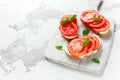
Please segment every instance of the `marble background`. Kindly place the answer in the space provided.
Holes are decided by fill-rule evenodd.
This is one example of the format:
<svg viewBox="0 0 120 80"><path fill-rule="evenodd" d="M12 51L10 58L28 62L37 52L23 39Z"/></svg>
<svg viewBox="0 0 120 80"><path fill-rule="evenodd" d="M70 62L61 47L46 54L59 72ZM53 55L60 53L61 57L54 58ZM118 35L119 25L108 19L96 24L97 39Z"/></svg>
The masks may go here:
<svg viewBox="0 0 120 80"><path fill-rule="evenodd" d="M111 18L115 19L116 25L116 30L114 43L112 51L105 72L102 76L97 77L86 73L81 73L70 69L62 68L54 64L55 65L53 65L45 60L43 55L45 48L46 43L47 41L54 32L55 28L51 29L51 28L47 26L52 25L51 20L45 18L48 17L53 18L53 20L56 20L56 18L60 18L61 15L67 12L70 12L71 10L64 10L66 11L60 10L56 10L54 6L53 8L50 4L49 1L45 0L35 0L37 1L31 0L0 0L0 63L1 73L10 74L14 73L12 78L10 79L15 80L19 78L23 80L29 80L37 78L35 77L37 76L39 80L40 78L47 79L47 80L51 79L60 80L80 79L85 80L89 77L89 80L111 80L115 79L118 80L119 76L119 66L120 68L119 61L119 54L120 50L119 48L120 44L119 39L120 41L120 14L119 16L120 8L120 1L118 0L104 0L104 2L100 10L100 13L105 16L111 17ZM3 78L3 80L9 80L10 77L6 78ZM26 72L30 71L31 69L31 72L27 74L23 73L26 71ZM53 15L45 16L49 14L50 13L54 14L54 17ZM72 10L73 11L77 13L78 13L78 10ZM15 74L18 74L17 78L14 77ZM49 34L44 34L46 31L46 29ZM46 72L48 75L49 73L48 78L46 76ZM22 76L26 77L23 79ZM55 16L56 14L60 16ZM42 18L38 20L37 18ZM48 68L44 67L46 66L50 68ZM66 74L69 72L68 76ZM40 75L39 72L40 72L42 73ZM89 0L90 2L93 0ZM43 12L45 13L47 14L43 14ZM37 75L35 74L37 73L39 74ZM88 5L90 6L89 2ZM41 77L38 76L42 75L41 76ZM50 0L53 1L55 0Z"/></svg>

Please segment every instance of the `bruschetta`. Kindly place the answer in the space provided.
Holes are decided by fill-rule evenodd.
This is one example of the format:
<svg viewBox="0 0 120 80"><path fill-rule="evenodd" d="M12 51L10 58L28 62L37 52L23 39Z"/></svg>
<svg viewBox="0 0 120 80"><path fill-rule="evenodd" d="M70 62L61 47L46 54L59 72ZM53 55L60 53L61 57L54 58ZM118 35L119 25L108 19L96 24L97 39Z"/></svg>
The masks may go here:
<svg viewBox="0 0 120 80"><path fill-rule="evenodd" d="M96 33L100 36L102 37L106 37L108 35L110 28L110 22L103 16L94 10L87 10L83 12L82 11L80 18L80 19L86 26L87 27L94 31Z"/></svg>
<svg viewBox="0 0 120 80"><path fill-rule="evenodd" d="M75 39L71 40L68 44L67 48L65 50L66 54L70 57L77 60L80 60L88 58L96 53L97 53L98 49L99 49L101 44L100 40L98 36L93 34L88 34L90 35L82 36L81 36Z"/></svg>
<svg viewBox="0 0 120 80"><path fill-rule="evenodd" d="M75 14L71 15L73 14L69 14L65 15L61 18L60 23L59 29L63 37L67 38L68 39L73 39L77 37L78 36L78 32L77 19Z"/></svg>

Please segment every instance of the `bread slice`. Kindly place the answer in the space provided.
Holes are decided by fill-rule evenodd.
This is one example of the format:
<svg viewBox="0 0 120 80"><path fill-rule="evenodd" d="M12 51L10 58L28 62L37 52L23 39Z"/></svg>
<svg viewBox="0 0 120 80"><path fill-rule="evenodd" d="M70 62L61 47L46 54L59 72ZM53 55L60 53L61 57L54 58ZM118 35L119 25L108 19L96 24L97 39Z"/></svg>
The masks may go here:
<svg viewBox="0 0 120 80"><path fill-rule="evenodd" d="M97 34L101 37L107 37L109 35L110 29L109 29L104 32L100 32Z"/></svg>

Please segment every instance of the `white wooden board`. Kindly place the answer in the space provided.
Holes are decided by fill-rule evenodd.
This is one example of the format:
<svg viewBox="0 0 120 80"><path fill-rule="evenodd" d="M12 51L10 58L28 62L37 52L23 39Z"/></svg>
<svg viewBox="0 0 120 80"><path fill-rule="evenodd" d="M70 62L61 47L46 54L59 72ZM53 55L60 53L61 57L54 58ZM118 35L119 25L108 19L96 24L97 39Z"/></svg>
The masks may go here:
<svg viewBox="0 0 120 80"><path fill-rule="evenodd" d="M100 49L99 49L97 54L92 56L92 57L86 60L81 61L77 61L68 57L65 53L64 48L67 46L68 42L62 37L60 32L58 28L57 28L55 33L54 34L48 42L47 46L46 47L45 56L47 59L60 64L70 67L75 69L89 72L94 73L98 73L98 74L102 73L104 69L106 64L107 64L108 57L109 57L113 42L114 38L114 30L115 26L114 21L115 20L109 19L110 23L111 23L109 36L105 38L101 38L101 45ZM85 27L80 21L78 21L79 29L79 35L82 35L82 32ZM95 58L99 58L100 62L100 64L93 63L91 59L94 57ZM58 50L54 47L57 45L61 45L63 46L63 50L61 51ZM89 34L94 33L92 34L96 34L91 31Z"/></svg>

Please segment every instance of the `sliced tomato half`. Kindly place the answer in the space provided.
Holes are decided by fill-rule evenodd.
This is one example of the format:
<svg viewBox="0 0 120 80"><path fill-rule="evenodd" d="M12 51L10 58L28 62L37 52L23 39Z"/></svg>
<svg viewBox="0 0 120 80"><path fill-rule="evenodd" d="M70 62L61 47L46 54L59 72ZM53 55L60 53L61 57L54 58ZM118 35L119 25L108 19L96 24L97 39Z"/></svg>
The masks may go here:
<svg viewBox="0 0 120 80"><path fill-rule="evenodd" d="M73 22L70 23L65 25L61 25L59 28L63 36L75 36L78 32L78 26Z"/></svg>
<svg viewBox="0 0 120 80"><path fill-rule="evenodd" d="M92 19L95 17L99 17L99 14L94 10L87 10L83 12L82 13L80 17L80 20L84 23L89 24L95 21Z"/></svg>

